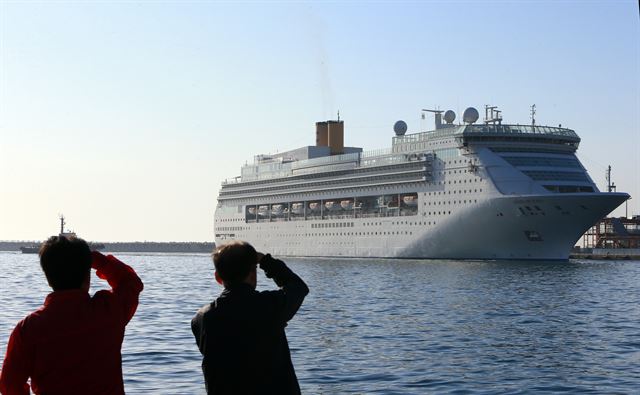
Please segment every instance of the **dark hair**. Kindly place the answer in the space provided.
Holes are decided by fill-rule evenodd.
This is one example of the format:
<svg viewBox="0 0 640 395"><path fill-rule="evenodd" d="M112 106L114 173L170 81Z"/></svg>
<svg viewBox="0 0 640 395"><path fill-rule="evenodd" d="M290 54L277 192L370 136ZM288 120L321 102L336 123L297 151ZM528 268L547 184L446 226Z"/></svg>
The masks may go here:
<svg viewBox="0 0 640 395"><path fill-rule="evenodd" d="M239 241L233 241L217 248L213 254L213 259L215 268L220 277L226 285L241 283L250 274L251 270L255 269L257 262L257 253L254 247L247 242Z"/></svg>
<svg viewBox="0 0 640 395"><path fill-rule="evenodd" d="M40 261L41 266L50 285L54 291L63 290L77 289L81 288L91 269L92 256L91 251L87 243L81 238L58 236L52 236L42 245L39 251Z"/></svg>

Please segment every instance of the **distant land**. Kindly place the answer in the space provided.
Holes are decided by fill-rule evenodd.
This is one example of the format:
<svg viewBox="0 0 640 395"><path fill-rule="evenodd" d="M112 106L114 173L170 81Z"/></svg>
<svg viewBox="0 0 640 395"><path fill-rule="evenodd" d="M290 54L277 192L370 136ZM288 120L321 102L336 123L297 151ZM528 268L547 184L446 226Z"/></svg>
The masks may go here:
<svg viewBox="0 0 640 395"><path fill-rule="evenodd" d="M128 252L145 253L149 252L162 253L211 253L215 247L215 243L211 242L148 242L109 242L99 243L105 246L101 251L106 252ZM41 245L42 241L0 241L0 251L20 251L20 247Z"/></svg>

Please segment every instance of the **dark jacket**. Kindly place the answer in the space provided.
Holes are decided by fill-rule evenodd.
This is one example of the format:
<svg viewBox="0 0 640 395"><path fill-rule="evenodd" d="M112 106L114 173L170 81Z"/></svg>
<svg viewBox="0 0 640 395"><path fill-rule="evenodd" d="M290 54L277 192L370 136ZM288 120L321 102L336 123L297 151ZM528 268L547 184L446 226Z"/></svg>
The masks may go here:
<svg viewBox="0 0 640 395"><path fill-rule="evenodd" d="M300 390L291 359L287 340L284 329L288 322L295 314L309 291L305 283L281 261L267 255L260 261L260 266L265 272L266 276L273 279L280 288L279 290L258 292L248 284L241 284L226 288L216 300L200 309L192 320L191 326L198 346L203 356L202 367L208 394L299 394Z"/></svg>

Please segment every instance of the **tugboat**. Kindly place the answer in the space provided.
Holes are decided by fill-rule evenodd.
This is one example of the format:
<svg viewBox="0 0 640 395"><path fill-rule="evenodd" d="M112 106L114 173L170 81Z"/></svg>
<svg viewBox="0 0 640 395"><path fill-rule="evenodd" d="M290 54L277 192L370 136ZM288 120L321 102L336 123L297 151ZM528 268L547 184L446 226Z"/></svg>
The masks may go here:
<svg viewBox="0 0 640 395"><path fill-rule="evenodd" d="M34 245L30 246L24 246L20 247L20 251L21 250L23 254L36 254L39 252L40 246L37 246Z"/></svg>
<svg viewBox="0 0 640 395"><path fill-rule="evenodd" d="M60 231L59 236L68 238L73 237L77 237L75 232L67 230L65 233L64 227L66 224L64 216L60 214ZM40 249L40 245L33 245L29 246L25 246L19 248L25 254L37 254ZM92 249L90 250L97 251L105 248L104 244L98 243L89 242L89 247Z"/></svg>

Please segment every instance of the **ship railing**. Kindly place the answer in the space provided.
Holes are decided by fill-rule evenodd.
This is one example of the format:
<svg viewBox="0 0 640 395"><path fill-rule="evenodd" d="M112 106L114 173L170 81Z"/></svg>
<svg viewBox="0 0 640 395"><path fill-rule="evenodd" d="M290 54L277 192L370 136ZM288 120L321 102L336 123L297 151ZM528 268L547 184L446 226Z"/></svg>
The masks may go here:
<svg viewBox="0 0 640 395"><path fill-rule="evenodd" d="M402 183L425 181L425 174L429 171L424 167L411 170L406 170L378 175L367 175L345 177L329 180L320 180L302 181L285 185L271 186L267 185L250 189L246 189L237 191L221 191L219 195L219 199L231 199L244 197L274 195L279 194L287 194L295 192L311 192L327 190L346 189L357 187L362 187Z"/></svg>
<svg viewBox="0 0 640 395"><path fill-rule="evenodd" d="M258 181L267 180L277 178L285 178L293 175L302 174L311 174L320 170L324 171L329 170L334 171L345 170L355 168L383 166L390 164L413 162L420 159L414 156L404 153L393 152L392 148L386 148L357 153L359 152L297 161L286 163L276 164L278 169L261 170L259 166L253 165L245 165L242 169L242 175L231 179L227 179L222 182L222 185L231 185L243 182ZM258 172L250 171L255 169Z"/></svg>
<svg viewBox="0 0 640 395"><path fill-rule="evenodd" d="M381 149L378 149L366 151L361 152L361 157L362 159L367 158L381 156L388 155L392 154L392 150L389 148L385 148Z"/></svg>
<svg viewBox="0 0 640 395"><path fill-rule="evenodd" d="M409 159L403 158L399 164L393 161L379 162L380 158L370 160L375 162L362 167L373 169L380 168L385 170L379 174L376 174L368 172L351 175L347 174L340 174L336 176L332 176L329 171L326 175L323 171L316 176L313 172L311 177L308 176L303 179L290 179L286 177L268 182L261 182L257 184L249 182L243 185L229 189L225 188L219 193L222 195L228 195L251 191L252 190L276 190L293 186L297 188L306 185L320 185L317 183L329 182L333 183L338 182L344 182L341 180L350 180L374 177L378 178L390 174L402 175L408 172L418 172L423 171L430 172L432 167L432 158L424 154L419 154L422 156ZM412 164L412 170L403 169L399 169L392 173L390 169L383 166L405 164L407 163ZM336 168L331 171L349 170L354 168L352 167L340 169ZM295 173L296 176L307 174L304 168L303 173ZM423 169L418 168L421 164ZM330 165L333 166L342 166L340 165Z"/></svg>
<svg viewBox="0 0 640 395"><path fill-rule="evenodd" d="M292 170L300 169L308 167L314 167L332 164L348 162L358 162L361 153L355 152L356 153L343 154L303 160L298 161L291 163Z"/></svg>

